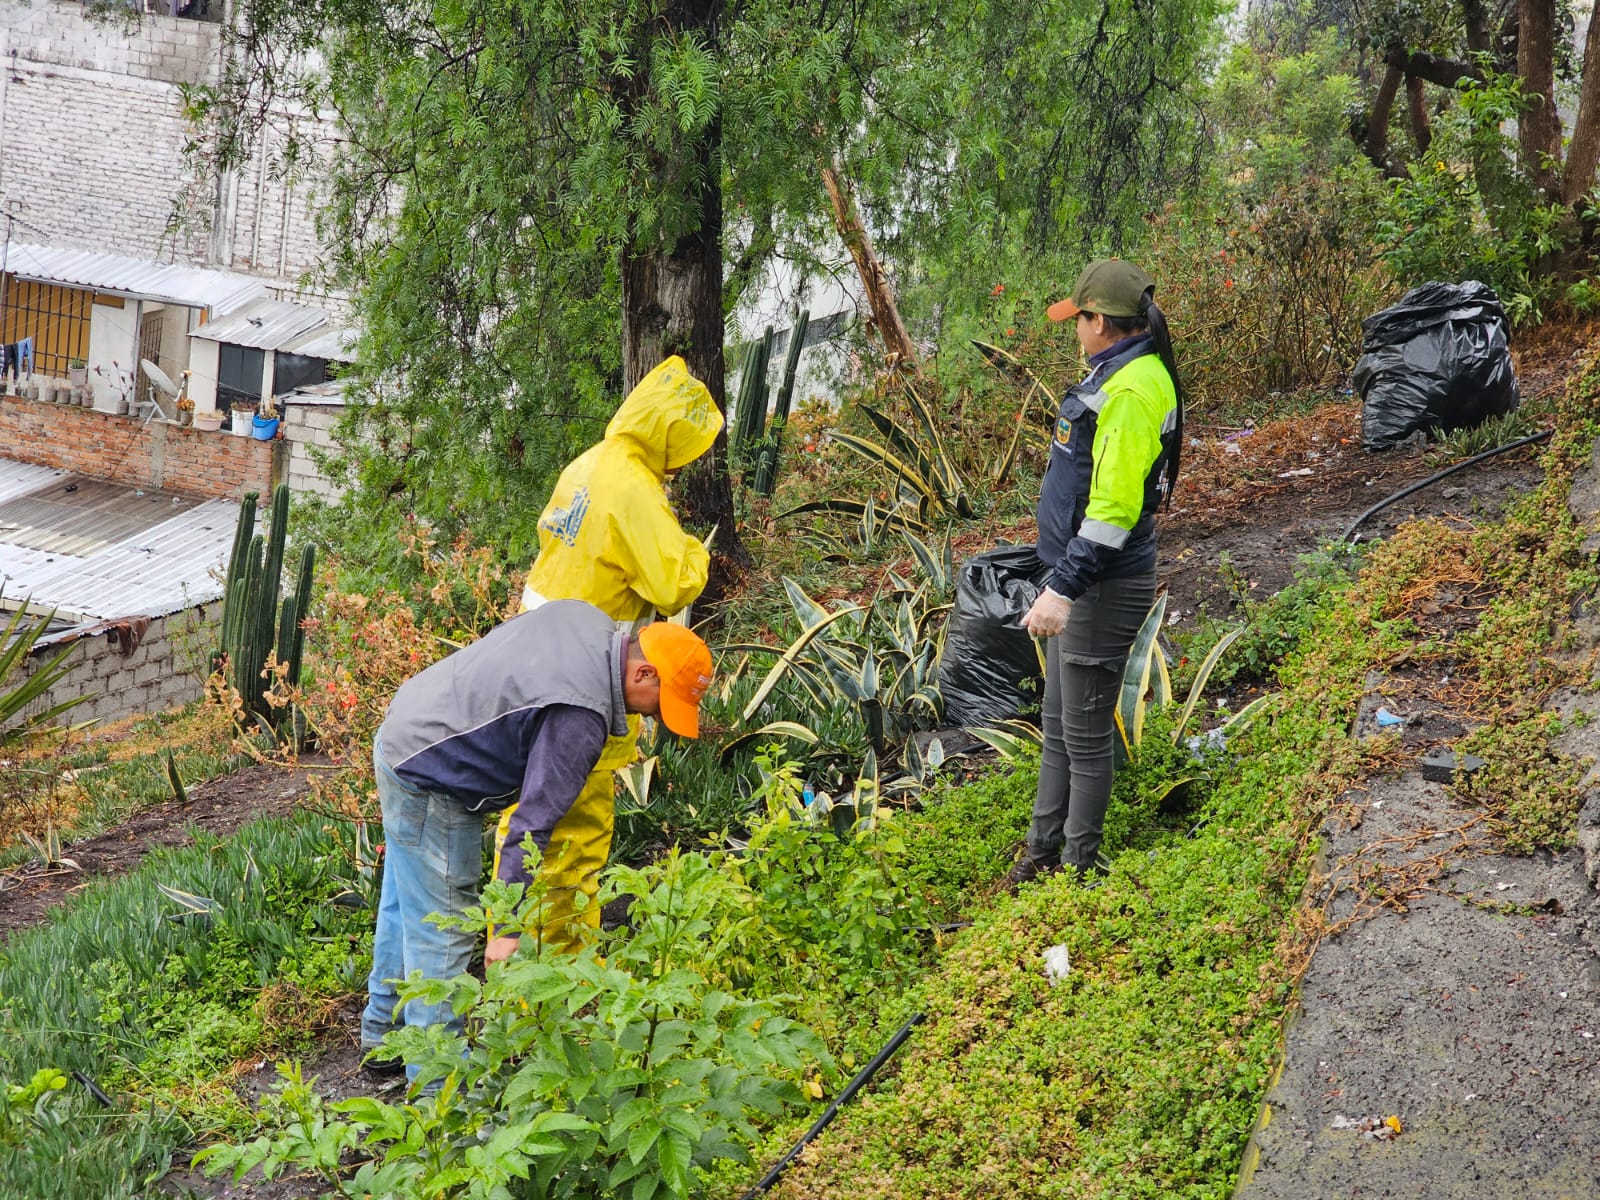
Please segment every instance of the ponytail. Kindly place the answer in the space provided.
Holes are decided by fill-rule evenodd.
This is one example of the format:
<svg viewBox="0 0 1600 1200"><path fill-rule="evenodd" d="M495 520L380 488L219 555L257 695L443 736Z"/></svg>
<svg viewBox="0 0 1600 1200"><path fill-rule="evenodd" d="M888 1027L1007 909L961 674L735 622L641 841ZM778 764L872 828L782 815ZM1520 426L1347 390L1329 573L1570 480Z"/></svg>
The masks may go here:
<svg viewBox="0 0 1600 1200"><path fill-rule="evenodd" d="M1181 450L1183 445L1184 390L1178 374L1174 350L1165 316L1153 300L1154 285L1144 290L1139 300L1139 315L1147 324L1155 350L1172 379L1175 391L1176 411L1175 436L1166 465L1166 500L1169 507L1178 476Z"/></svg>

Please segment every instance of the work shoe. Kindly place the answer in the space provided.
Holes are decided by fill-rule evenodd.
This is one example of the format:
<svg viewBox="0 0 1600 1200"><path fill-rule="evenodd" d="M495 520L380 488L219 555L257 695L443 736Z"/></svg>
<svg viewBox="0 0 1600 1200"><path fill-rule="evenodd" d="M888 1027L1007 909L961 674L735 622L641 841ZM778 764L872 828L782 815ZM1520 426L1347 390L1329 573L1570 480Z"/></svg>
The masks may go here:
<svg viewBox="0 0 1600 1200"><path fill-rule="evenodd" d="M372 1046L362 1045L361 1070L369 1076L384 1078L405 1074L406 1064L402 1058L390 1056L382 1045Z"/></svg>
<svg viewBox="0 0 1600 1200"><path fill-rule="evenodd" d="M1036 858L1024 847L1019 857L1006 876L1004 882L1006 890L1014 894L1021 885L1033 882L1062 870L1062 864Z"/></svg>

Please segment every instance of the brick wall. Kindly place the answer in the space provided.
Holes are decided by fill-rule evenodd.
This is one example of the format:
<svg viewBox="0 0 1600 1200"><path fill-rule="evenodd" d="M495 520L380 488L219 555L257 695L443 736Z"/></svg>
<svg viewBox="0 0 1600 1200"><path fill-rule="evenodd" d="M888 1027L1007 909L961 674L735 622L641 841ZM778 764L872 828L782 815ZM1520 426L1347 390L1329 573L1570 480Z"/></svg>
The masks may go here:
<svg viewBox="0 0 1600 1200"><path fill-rule="evenodd" d="M155 421L144 424L129 418L76 407L5 397L0 398L0 447L7 458L142 487L158 488L207 498L235 499L252 490L266 497L285 476L289 454L286 442L264 442L223 432L202 431Z"/></svg>
<svg viewBox="0 0 1600 1200"><path fill-rule="evenodd" d="M137 647L124 656L115 635L109 630L87 633L76 640L67 673L52 690L29 705L29 712L38 712L78 695L91 697L62 716L62 722L109 721L134 714L163 711L201 697L204 673L220 623L221 601L153 619ZM63 649L63 641L37 648L26 669L30 673Z"/></svg>

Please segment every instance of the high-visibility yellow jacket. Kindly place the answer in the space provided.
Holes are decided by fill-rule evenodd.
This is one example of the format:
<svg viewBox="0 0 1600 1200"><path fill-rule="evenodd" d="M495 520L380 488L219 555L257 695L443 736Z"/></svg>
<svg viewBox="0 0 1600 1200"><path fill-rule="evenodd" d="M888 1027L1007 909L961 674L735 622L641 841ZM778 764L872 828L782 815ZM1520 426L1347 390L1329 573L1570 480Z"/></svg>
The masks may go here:
<svg viewBox="0 0 1600 1200"><path fill-rule="evenodd" d="M542 600L575 599L594 604L620 623L636 621L656 611L669 616L694 600L706 584L710 558L703 544L680 527L666 499L665 475L693 461L711 447L724 421L705 385L690 375L682 357L672 356L655 368L632 390L609 423L603 440L583 453L564 470L539 521L540 552L526 579L529 591Z"/></svg>

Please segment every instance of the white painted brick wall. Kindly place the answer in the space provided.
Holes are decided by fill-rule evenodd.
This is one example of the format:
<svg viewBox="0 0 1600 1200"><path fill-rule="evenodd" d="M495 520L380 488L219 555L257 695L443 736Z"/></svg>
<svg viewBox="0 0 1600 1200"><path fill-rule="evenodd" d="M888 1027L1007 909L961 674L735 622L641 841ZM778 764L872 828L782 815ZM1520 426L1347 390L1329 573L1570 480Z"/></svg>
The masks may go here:
<svg viewBox="0 0 1600 1200"><path fill-rule="evenodd" d="M183 147L195 133L184 118L179 84L214 81L221 67L221 27L208 23L146 14L135 27L90 21L76 0L42 0L23 16L0 0L0 60L7 68L0 72L0 208L20 202L15 240L153 259L222 267L262 275L290 291L325 259L315 234L309 183L326 175L313 161L298 181L279 179L269 165L282 137L269 134L264 170L252 162L239 170L229 261L211 262L210 229L217 216L217 179L208 169L196 178L183 160ZM331 150L332 126L311 120L315 143Z"/></svg>

